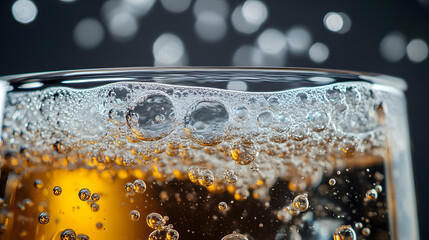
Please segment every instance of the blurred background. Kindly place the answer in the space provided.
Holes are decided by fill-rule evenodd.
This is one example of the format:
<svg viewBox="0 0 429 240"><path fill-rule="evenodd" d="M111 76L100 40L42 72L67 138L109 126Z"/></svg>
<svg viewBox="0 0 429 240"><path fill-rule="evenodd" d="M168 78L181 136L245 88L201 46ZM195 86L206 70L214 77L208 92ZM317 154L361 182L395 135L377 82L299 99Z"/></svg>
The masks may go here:
<svg viewBox="0 0 429 240"><path fill-rule="evenodd" d="M428 54L429 32L429 0L376 0L346 1L342 0L320 1L303 0L299 1L217 0L38 0L3 0L0 4L0 75L68 69L135 66L276 66L329 68L377 72L405 78L409 87L407 94L420 222L421 239L429 235L429 205L429 190L427 186L429 167L426 151L429 143L428 117L429 63Z"/></svg>

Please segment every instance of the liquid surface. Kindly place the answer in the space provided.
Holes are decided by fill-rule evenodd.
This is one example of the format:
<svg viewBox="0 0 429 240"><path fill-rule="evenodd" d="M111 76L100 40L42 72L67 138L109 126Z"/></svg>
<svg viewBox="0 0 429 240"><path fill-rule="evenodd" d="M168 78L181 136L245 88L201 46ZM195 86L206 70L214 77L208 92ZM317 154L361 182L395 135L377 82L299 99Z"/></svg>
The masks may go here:
<svg viewBox="0 0 429 240"><path fill-rule="evenodd" d="M38 91L8 93L2 137L2 170L1 179L4 202L0 217L6 239L70 239L87 237L94 239L280 239L358 239L364 236L370 239L391 239L388 207L385 163L390 160L385 125L390 119L388 103L390 93L363 82L338 83L314 88L303 88L277 92L254 93L196 87L167 85L155 83L124 83L110 84L91 89L49 88Z"/></svg>

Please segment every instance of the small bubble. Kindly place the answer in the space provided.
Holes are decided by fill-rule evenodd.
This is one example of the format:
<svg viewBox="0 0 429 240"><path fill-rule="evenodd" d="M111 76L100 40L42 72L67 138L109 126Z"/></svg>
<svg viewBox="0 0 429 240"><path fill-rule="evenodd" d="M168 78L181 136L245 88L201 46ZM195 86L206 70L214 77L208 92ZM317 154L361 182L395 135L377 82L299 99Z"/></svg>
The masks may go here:
<svg viewBox="0 0 429 240"><path fill-rule="evenodd" d="M369 236L371 232L369 228L366 227L362 229L362 235L367 236Z"/></svg>
<svg viewBox="0 0 429 240"><path fill-rule="evenodd" d="M96 212L100 211L99 210L99 204L96 203L92 203L90 207L91 209L91 211Z"/></svg>
<svg viewBox="0 0 429 240"><path fill-rule="evenodd" d="M239 188L235 191L234 195L234 199L238 201L242 201L247 199L250 195L250 192L245 188Z"/></svg>
<svg viewBox="0 0 429 240"><path fill-rule="evenodd" d="M201 170L199 175L198 178L199 184L207 187L212 185L213 184L215 179L214 178L214 174L208 169L203 169L205 170Z"/></svg>
<svg viewBox="0 0 429 240"><path fill-rule="evenodd" d="M261 222L258 226L262 228L263 226L263 224Z"/></svg>
<svg viewBox="0 0 429 240"><path fill-rule="evenodd" d="M169 240L177 240L179 239L179 235L178 231L177 231L173 229L168 229L167 232L166 239Z"/></svg>
<svg viewBox="0 0 429 240"><path fill-rule="evenodd" d="M341 171L337 171L337 175L341 175Z"/></svg>
<svg viewBox="0 0 429 240"><path fill-rule="evenodd" d="M231 148L231 156L234 161L240 165L247 165L254 161L256 156L256 149L254 145L252 144L248 144L244 142L240 141L236 141Z"/></svg>
<svg viewBox="0 0 429 240"><path fill-rule="evenodd" d="M141 194L145 192L147 187L146 186L145 182L143 180L139 179L138 179L136 180L135 180L133 184L134 186L134 188L133 188L136 193L140 193Z"/></svg>
<svg viewBox="0 0 429 240"><path fill-rule="evenodd" d="M39 221L41 224L45 224L49 223L50 219L50 217L49 213L45 212L42 212L38 217Z"/></svg>
<svg viewBox="0 0 429 240"><path fill-rule="evenodd" d="M166 239L166 235L167 231L165 230L163 230L159 229L154 231L149 235L148 240L164 240Z"/></svg>
<svg viewBox="0 0 429 240"><path fill-rule="evenodd" d="M233 232L235 233L229 234L227 235L222 238L221 240L248 240L248 238L244 235L237 233Z"/></svg>
<svg viewBox="0 0 429 240"><path fill-rule="evenodd" d="M158 122L163 122L165 120L165 116L162 114L157 115L155 117L155 121Z"/></svg>
<svg viewBox="0 0 429 240"><path fill-rule="evenodd" d="M134 184L130 182L129 182L125 184L125 188L126 192L130 192L128 193L134 192Z"/></svg>
<svg viewBox="0 0 429 240"><path fill-rule="evenodd" d="M230 169L226 170L225 170L223 174L223 178L230 184L235 184L238 179L238 177L234 170Z"/></svg>
<svg viewBox="0 0 429 240"><path fill-rule="evenodd" d="M293 207L297 210L301 212L303 212L307 210L309 206L309 202L307 196L307 194L301 194L296 196L293 201Z"/></svg>
<svg viewBox="0 0 429 240"><path fill-rule="evenodd" d="M332 179L329 179L329 184L330 186L334 186L336 184L336 180L334 178L330 178Z"/></svg>
<svg viewBox="0 0 429 240"><path fill-rule="evenodd" d="M306 117L308 121L309 121L311 125L313 130L317 132L320 132L326 129L328 125L330 120L328 115L324 112L317 111L313 111L308 113L307 113Z"/></svg>
<svg viewBox="0 0 429 240"><path fill-rule="evenodd" d="M146 221L148 226L154 229L160 229L166 224L165 220L160 214L156 213L151 213L147 216Z"/></svg>
<svg viewBox="0 0 429 240"><path fill-rule="evenodd" d="M356 240L356 234L355 232L350 225L342 225L336 229L333 236L334 238L334 240Z"/></svg>
<svg viewBox="0 0 429 240"><path fill-rule="evenodd" d="M292 216L296 216L300 214L300 211L294 208L293 203L291 203L287 208L287 209Z"/></svg>
<svg viewBox="0 0 429 240"><path fill-rule="evenodd" d="M140 219L140 215L139 211L135 210L133 210L129 213L131 214L129 215L131 220L134 221L136 221Z"/></svg>
<svg viewBox="0 0 429 240"><path fill-rule="evenodd" d="M372 201L377 199L378 198L378 194L376 190L375 189L371 189L366 192L366 197L370 200Z"/></svg>
<svg viewBox="0 0 429 240"><path fill-rule="evenodd" d="M61 195L62 191L62 188L58 186L55 186L53 189L53 191L54 195L58 196Z"/></svg>
<svg viewBox="0 0 429 240"><path fill-rule="evenodd" d="M248 116L248 111L246 107L241 105L239 106L234 107L232 113L233 111L233 116L238 120L242 120L247 118Z"/></svg>
<svg viewBox="0 0 429 240"><path fill-rule="evenodd" d="M99 229L103 228L103 224L100 222L99 221L96 225L96 228Z"/></svg>
<svg viewBox="0 0 429 240"><path fill-rule="evenodd" d="M198 167L196 166L191 166L188 170L188 175L191 182L198 184L199 174L200 176L200 171Z"/></svg>
<svg viewBox="0 0 429 240"><path fill-rule="evenodd" d="M374 177L377 181L381 181L384 180L384 175L381 173L377 171L374 175Z"/></svg>
<svg viewBox="0 0 429 240"><path fill-rule="evenodd" d="M250 165L250 169L254 171L255 172L259 172L260 168L259 170L259 166L256 162L252 162Z"/></svg>
<svg viewBox="0 0 429 240"><path fill-rule="evenodd" d="M363 225L361 222L356 222L355 224L355 228L358 229L362 229Z"/></svg>
<svg viewBox="0 0 429 240"><path fill-rule="evenodd" d="M91 196L91 193L89 189L85 188L84 188L80 190L78 195L80 199L80 200L85 201L89 200Z"/></svg>
<svg viewBox="0 0 429 240"><path fill-rule="evenodd" d="M62 231L61 235L59 236L61 236L61 240L75 240L76 238L76 234L74 230L70 229L64 229L66 230Z"/></svg>
<svg viewBox="0 0 429 240"><path fill-rule="evenodd" d="M32 203L31 199L27 198L23 200L23 204L25 207L29 207L33 206L33 201Z"/></svg>
<svg viewBox="0 0 429 240"><path fill-rule="evenodd" d="M218 204L218 208L221 210L226 210L227 208L227 203L225 202L221 202Z"/></svg>
<svg viewBox="0 0 429 240"><path fill-rule="evenodd" d="M77 236L77 240L89 240L90 239L88 235L82 234L80 234Z"/></svg>
<svg viewBox="0 0 429 240"><path fill-rule="evenodd" d="M38 189L41 189L42 188L44 184L42 180L40 179L36 179L34 182L34 187Z"/></svg>
<svg viewBox="0 0 429 240"><path fill-rule="evenodd" d="M257 122L260 127L267 127L271 124L273 120L273 116L271 112L262 112L264 113L260 113L257 117Z"/></svg>
<svg viewBox="0 0 429 240"><path fill-rule="evenodd" d="M91 200L95 202L99 201L100 197L101 196L97 193L93 193L91 197Z"/></svg>
<svg viewBox="0 0 429 240"><path fill-rule="evenodd" d="M374 189L379 193L381 193L383 189L381 185L376 185Z"/></svg>

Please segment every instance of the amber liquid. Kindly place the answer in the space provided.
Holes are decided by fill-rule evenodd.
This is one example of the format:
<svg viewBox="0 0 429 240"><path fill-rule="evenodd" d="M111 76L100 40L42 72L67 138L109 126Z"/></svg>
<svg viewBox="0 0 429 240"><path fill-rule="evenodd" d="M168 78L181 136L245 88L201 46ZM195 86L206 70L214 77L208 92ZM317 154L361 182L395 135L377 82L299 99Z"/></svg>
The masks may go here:
<svg viewBox="0 0 429 240"><path fill-rule="evenodd" d="M177 173L174 180L164 181L151 172L143 172L137 167L120 167L104 170L80 168L72 169L51 169L47 166L41 167L30 167L18 173L11 170L10 166L4 165L2 169L2 183L4 202L0 219L4 227L0 239L60 239L61 232L66 229L73 229L77 235L84 234L93 239L146 239L153 230L146 224L146 215L156 212L169 218L167 224L172 224L180 234L180 239L219 239L235 231L246 235L250 239L267 240L296 239L297 235L304 239L332 239L333 231L339 226L345 224L350 225L355 229L358 239L390 239L388 220L387 189L385 184L383 160L373 161L364 157L360 164L325 173L319 185L300 188L307 179L289 181L280 179L272 186L267 189L269 196L261 200L255 190L249 189L250 195L247 199L240 199L234 196L235 185L216 183L208 188L190 182L186 173ZM310 205L308 210L286 220L279 217L281 210L292 202L295 196L306 192ZM88 202L80 200L78 194L81 188L88 188L91 192L100 194L99 208L97 212L92 211ZM128 195L124 185L137 179L144 179L148 189L142 194ZM373 189L377 184L384 188L372 202L364 196L369 189ZM48 212L51 220L46 224L39 223L38 215L43 212ZM371 231L369 236L362 235L362 230L354 226L359 222ZM130 220L130 213L133 209L139 211L140 219L135 221ZM225 210L220 210L217 205L221 202L226 202L229 207ZM57 197L52 190L59 185L63 191ZM42 180L43 186L35 187L35 180ZM336 183L332 186L328 181L333 178Z"/></svg>

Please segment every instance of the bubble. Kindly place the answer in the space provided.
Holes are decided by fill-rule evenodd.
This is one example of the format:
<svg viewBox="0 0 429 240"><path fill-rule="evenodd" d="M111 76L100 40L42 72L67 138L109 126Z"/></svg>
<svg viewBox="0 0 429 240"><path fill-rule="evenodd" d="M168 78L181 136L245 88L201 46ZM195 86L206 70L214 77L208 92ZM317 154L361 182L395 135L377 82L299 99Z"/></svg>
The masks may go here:
<svg viewBox="0 0 429 240"><path fill-rule="evenodd" d="M146 183L142 180L140 179L138 179L134 181L133 186L134 192L141 194L143 194L146 190L147 186L146 188Z"/></svg>
<svg viewBox="0 0 429 240"><path fill-rule="evenodd" d="M367 236L369 236L371 232L369 228L365 227L366 228L363 228L361 232L362 232L362 235Z"/></svg>
<svg viewBox="0 0 429 240"><path fill-rule="evenodd" d="M229 121L229 115L226 109L221 103L208 101L202 101L195 105L187 114L185 118L185 130L189 137L204 145L212 145L220 142L223 136L224 132L224 127L225 123Z"/></svg>
<svg viewBox="0 0 429 240"><path fill-rule="evenodd" d="M357 222L356 224L355 222L355 228L358 229L362 229L363 225L361 222Z"/></svg>
<svg viewBox="0 0 429 240"><path fill-rule="evenodd" d="M324 112L317 111L313 111L308 113L307 113L306 117L308 121L309 120L313 130L317 132L318 132L322 131L326 129L328 125L330 120L328 115Z"/></svg>
<svg viewBox="0 0 429 240"><path fill-rule="evenodd" d="M100 195L97 193L93 193L91 197L91 200L95 202L96 202L100 199Z"/></svg>
<svg viewBox="0 0 429 240"><path fill-rule="evenodd" d="M85 201L89 200L91 196L91 193L89 189L85 188L84 188L80 190L78 195L80 199L80 200Z"/></svg>
<svg viewBox="0 0 429 240"><path fill-rule="evenodd" d="M33 201L32 203L31 199L27 198L23 200L23 204L25 207L29 207L33 206Z"/></svg>
<svg viewBox="0 0 429 240"><path fill-rule="evenodd" d="M45 212L42 212L38 217L39 223L44 224L45 224L49 223L50 219L50 217L49 213Z"/></svg>
<svg viewBox="0 0 429 240"><path fill-rule="evenodd" d="M334 186L336 184L336 180L334 178L330 178L332 179L329 179L329 184L330 186Z"/></svg>
<svg viewBox="0 0 429 240"><path fill-rule="evenodd" d="M203 169L205 170L201 170L199 176L198 175L198 180L199 184L207 187L212 185L214 183L215 177L214 179L214 174L208 169Z"/></svg>
<svg viewBox="0 0 429 240"><path fill-rule="evenodd" d="M377 199L378 198L378 194L376 190L375 189L371 189L366 192L366 197L370 200L372 201Z"/></svg>
<svg viewBox="0 0 429 240"><path fill-rule="evenodd" d="M126 192L132 193L133 191L134 193L134 184L130 182L129 182L125 184L125 188Z"/></svg>
<svg viewBox="0 0 429 240"><path fill-rule="evenodd" d="M76 238L76 234L74 230L70 229L67 229L63 230L60 236L61 238L61 240L75 240Z"/></svg>
<svg viewBox="0 0 429 240"><path fill-rule="evenodd" d="M165 230L156 230L152 232L149 236L148 240L164 240L166 239L166 235L167 231Z"/></svg>
<svg viewBox="0 0 429 240"><path fill-rule="evenodd" d="M236 141L232 146L230 152L231 152L231 156L233 160L240 165L247 165L254 161L256 156L256 149L254 145L252 144L248 144L242 141Z"/></svg>
<svg viewBox="0 0 429 240"><path fill-rule="evenodd" d="M307 136L308 130L306 126L302 124L298 124L291 127L291 129L292 139L296 141L301 141L308 137Z"/></svg>
<svg viewBox="0 0 429 240"><path fill-rule="evenodd" d="M244 235L237 233L233 232L235 233L229 234L227 235L222 238L221 240L248 240L248 238Z"/></svg>
<svg viewBox="0 0 429 240"><path fill-rule="evenodd" d="M96 203L92 203L90 207L91 209L91 211L96 212L100 211L99 210L99 204Z"/></svg>
<svg viewBox="0 0 429 240"><path fill-rule="evenodd" d="M158 140L164 137L170 133L174 129L172 128L174 121L173 117L174 113L174 108L172 103L166 96L162 95L151 95L146 97L143 101L136 102L131 108L127 110L126 117L127 125L132 133L138 138L144 140L149 141L153 141ZM160 115L167 116L163 121L157 121L156 118L160 119Z"/></svg>
<svg viewBox="0 0 429 240"><path fill-rule="evenodd" d="M281 133L284 132L290 128L292 121L290 117L285 114L287 113L281 113L277 115L276 116L276 121L273 125L273 127L276 131Z"/></svg>
<svg viewBox="0 0 429 240"><path fill-rule="evenodd" d="M250 169L255 172L259 172L260 168L259 170L259 166L256 162L252 162L250 165Z"/></svg>
<svg viewBox="0 0 429 240"><path fill-rule="evenodd" d="M355 232L350 225L342 225L336 229L333 235L334 240L356 240L356 234Z"/></svg>
<svg viewBox="0 0 429 240"><path fill-rule="evenodd" d="M133 210L129 213L131 214L129 215L131 220L134 221L136 221L140 219L140 215L139 211L135 210Z"/></svg>
<svg viewBox="0 0 429 240"><path fill-rule="evenodd" d="M188 170L188 174L190 181L197 184L199 183L198 178L199 180L200 171L198 167L196 166L191 166Z"/></svg>
<svg viewBox="0 0 429 240"><path fill-rule="evenodd" d="M260 127L269 127L273 120L273 116L272 113L267 111L267 112L260 113L257 117L257 122Z"/></svg>
<svg viewBox="0 0 429 240"><path fill-rule="evenodd" d="M218 205L219 210L226 210L227 208L227 203L225 202L220 202Z"/></svg>
<svg viewBox="0 0 429 240"><path fill-rule="evenodd" d="M165 219L159 214L157 213L151 213L147 216L146 221L148 226L154 229L161 229L166 223Z"/></svg>
<svg viewBox="0 0 429 240"><path fill-rule="evenodd" d="M89 240L90 239L88 235L82 234L80 234L77 236L77 240Z"/></svg>
<svg viewBox="0 0 429 240"><path fill-rule="evenodd" d="M301 212L303 212L307 210L309 206L309 202L307 196L307 194L301 194L296 196L293 201L293 207Z"/></svg>
<svg viewBox="0 0 429 240"><path fill-rule="evenodd" d="M99 229L103 228L103 224L100 222L99 221L96 225L96 228Z"/></svg>
<svg viewBox="0 0 429 240"><path fill-rule="evenodd" d="M247 199L250 195L250 192L245 188L240 188L236 190L234 194L234 199L238 201L243 201Z"/></svg>
<svg viewBox="0 0 429 240"><path fill-rule="evenodd" d="M383 189L381 185L376 185L374 189L379 193L381 193Z"/></svg>
<svg viewBox="0 0 429 240"><path fill-rule="evenodd" d="M246 107L242 105L234 107L232 112L235 119L239 120L243 120L247 118L248 116L248 111Z"/></svg>
<svg viewBox="0 0 429 240"><path fill-rule="evenodd" d="M55 186L53 189L53 191L54 195L58 196L61 195L62 191L62 188L58 186Z"/></svg>
<svg viewBox="0 0 429 240"><path fill-rule="evenodd" d="M286 207L288 208L286 208L292 216L296 216L300 214L300 211L294 208L293 203L292 203L288 206Z"/></svg>
<svg viewBox="0 0 429 240"><path fill-rule="evenodd" d="M169 240L177 240L179 239L179 235L178 231L177 231L173 229L169 229L167 230L166 239Z"/></svg>
<svg viewBox="0 0 429 240"><path fill-rule="evenodd" d="M234 170L230 169L226 170L225 170L223 174L223 178L230 184L235 184L238 179L238 177Z"/></svg>
<svg viewBox="0 0 429 240"><path fill-rule="evenodd" d="M36 179L34 182L34 187L38 189L41 189L42 188L44 184L42 180L40 179Z"/></svg>

